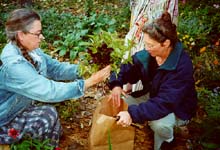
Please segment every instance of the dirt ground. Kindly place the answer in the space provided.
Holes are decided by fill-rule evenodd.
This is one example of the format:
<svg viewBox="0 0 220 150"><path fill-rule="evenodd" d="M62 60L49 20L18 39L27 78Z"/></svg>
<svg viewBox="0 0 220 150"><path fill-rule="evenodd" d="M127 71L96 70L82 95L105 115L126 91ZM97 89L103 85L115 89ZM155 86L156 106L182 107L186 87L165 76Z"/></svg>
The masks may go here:
<svg viewBox="0 0 220 150"><path fill-rule="evenodd" d="M94 97L94 93L92 93L88 94L87 92L87 95L79 100L80 106L79 104L79 109L77 112L77 114L72 117L72 121L65 121L63 120L61 121L63 126L64 133L62 137L60 142L60 146L62 150L88 150L88 138L90 129L92 125L92 116L98 102L97 98ZM134 150L153 150L153 133L150 128L146 125L145 125L143 129L135 128ZM190 149L189 140L188 142L189 132L186 127L183 127L182 129L177 132L175 132L175 137L174 141L168 144L164 143L162 147L162 150L185 150Z"/></svg>

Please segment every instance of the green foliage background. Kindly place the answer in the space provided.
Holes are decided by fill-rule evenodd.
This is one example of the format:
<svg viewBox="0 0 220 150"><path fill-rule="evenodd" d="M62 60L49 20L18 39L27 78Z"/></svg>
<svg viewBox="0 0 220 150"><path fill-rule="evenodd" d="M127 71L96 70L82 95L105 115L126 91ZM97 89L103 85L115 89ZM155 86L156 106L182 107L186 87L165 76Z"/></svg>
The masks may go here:
<svg viewBox="0 0 220 150"><path fill-rule="evenodd" d="M213 89L220 86L220 48L219 44L220 40L220 4L219 0L194 0L192 1L187 1L183 5L181 0L179 3L178 33L180 39L184 44L186 49L192 58L195 70L194 76L196 81L196 85L198 93L200 107L206 114L204 118L199 120L195 118L194 123L198 123L199 126L208 137L202 136L196 138L196 143L202 143L203 147L207 149L211 149L216 146L220 145L215 139L214 133L220 133L220 109L220 93L213 94ZM104 0L35 0L32 7L39 12L42 18L43 28L43 33L46 38L42 43L41 47L46 52L62 61L69 61L72 63L76 63L80 52L84 52L86 48L85 42L89 42L89 35L95 35L99 34L101 30L107 31L111 33L117 32L120 38L124 38L129 29L130 17L129 4L129 0L114 0L110 1ZM2 0L0 3L0 51L7 42L5 33L4 26L8 13L13 9L21 7L17 1L13 0ZM68 119L74 113L73 108L75 104L71 101L56 106L61 109L59 110L64 119ZM211 127L215 125L215 129Z"/></svg>

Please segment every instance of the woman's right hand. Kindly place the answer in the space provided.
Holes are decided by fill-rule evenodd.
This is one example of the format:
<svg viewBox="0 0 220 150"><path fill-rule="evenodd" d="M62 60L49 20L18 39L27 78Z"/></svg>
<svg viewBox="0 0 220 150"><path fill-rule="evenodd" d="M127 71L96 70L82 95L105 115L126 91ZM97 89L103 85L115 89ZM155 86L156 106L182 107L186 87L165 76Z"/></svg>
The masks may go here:
<svg viewBox="0 0 220 150"><path fill-rule="evenodd" d="M112 100L113 102L113 106L120 107L121 103L121 94L125 96L126 98L126 94L124 90L123 92L123 89L120 87L114 87L112 90L111 94L109 98L109 100Z"/></svg>
<svg viewBox="0 0 220 150"><path fill-rule="evenodd" d="M132 121L132 119L128 111L122 111L120 112L116 115L120 118L119 119L117 122L118 125L122 125L123 127L127 127L131 125Z"/></svg>
<svg viewBox="0 0 220 150"><path fill-rule="evenodd" d="M111 66L109 65L107 66L103 69L91 75L91 77L89 77L89 78L85 80L85 89L86 89L98 83L103 81L110 76Z"/></svg>

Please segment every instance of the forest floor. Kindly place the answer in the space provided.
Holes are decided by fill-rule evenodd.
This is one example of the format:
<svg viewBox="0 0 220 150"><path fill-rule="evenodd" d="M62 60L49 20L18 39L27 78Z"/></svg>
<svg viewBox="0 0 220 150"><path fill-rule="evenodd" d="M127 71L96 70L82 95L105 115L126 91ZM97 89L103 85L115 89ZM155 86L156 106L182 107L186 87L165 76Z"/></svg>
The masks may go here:
<svg viewBox="0 0 220 150"><path fill-rule="evenodd" d="M92 117L95 109L98 103L97 97L96 99L95 93L90 91L82 98L77 101L81 104L79 104L79 108L74 116L73 115L71 121L67 121L61 120L64 132L60 142L60 146L62 150L88 150L88 144L89 134L92 124ZM134 149L135 150L153 150L153 133L151 129L147 125L143 125L144 128L135 128ZM186 150L190 149L189 129L186 127L181 127L183 128L179 128L178 132L175 132L175 137L174 141L168 144L163 144L162 149L163 150Z"/></svg>

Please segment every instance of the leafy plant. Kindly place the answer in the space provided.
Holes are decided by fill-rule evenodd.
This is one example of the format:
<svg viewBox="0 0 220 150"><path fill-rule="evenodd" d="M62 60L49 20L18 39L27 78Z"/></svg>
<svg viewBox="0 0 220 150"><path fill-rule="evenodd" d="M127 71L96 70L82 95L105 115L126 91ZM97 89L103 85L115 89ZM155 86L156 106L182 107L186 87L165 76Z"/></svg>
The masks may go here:
<svg viewBox="0 0 220 150"><path fill-rule="evenodd" d="M219 85L217 81L219 80L220 72L220 60L218 56L218 46L213 45L213 46L202 47L200 50L199 55L195 56L194 55L193 63L195 67L194 76L197 81L198 85L207 87L208 88L214 88Z"/></svg>
<svg viewBox="0 0 220 150"><path fill-rule="evenodd" d="M80 71L81 75L87 76L88 75L89 76L94 72L106 66L107 65L111 64L112 67L112 71L119 72L119 65L122 63L120 62L127 63L131 62L130 51L131 47L133 46L133 42L129 40L128 45L124 45L124 39L118 37L118 36L117 32L112 33L104 31L103 30L100 34L90 35L89 34L90 40L91 41L84 44L88 46L87 52L81 53L79 57L81 63L80 66ZM128 55L127 59L125 59L125 55Z"/></svg>
<svg viewBox="0 0 220 150"><path fill-rule="evenodd" d="M55 104L56 107L62 119L66 120L66 121L70 120L70 122L73 116L74 116L77 111L79 106L79 102L74 100L67 100L69 101L65 101L60 103Z"/></svg>
<svg viewBox="0 0 220 150"><path fill-rule="evenodd" d="M191 50L196 50L199 46L200 48L207 45L207 36L210 32L212 28L211 27L206 21L207 21L205 16L207 16L208 12L208 8L202 9L199 8L195 9L190 6L186 6L182 8L178 22L178 29L180 40ZM195 52L199 52L197 51L190 51L191 53L196 54Z"/></svg>
<svg viewBox="0 0 220 150"><path fill-rule="evenodd" d="M9 3L5 1L1 1L3 2L0 2L0 54L7 41L6 39L5 26L6 19L8 15L8 11L11 11L14 7L14 6L7 4Z"/></svg>
<svg viewBox="0 0 220 150"><path fill-rule="evenodd" d="M69 12L62 12L60 13L59 11L52 7L52 8L45 10L40 10L39 12L41 16L43 28L43 33L45 37L47 42L52 43L55 41L59 40L63 40L63 37L70 33L73 33L75 30L75 24L80 21L80 20L79 16L76 16L72 14Z"/></svg>
<svg viewBox="0 0 220 150"><path fill-rule="evenodd" d="M49 146L49 142L50 140L48 139L43 141L43 142L39 140L35 139L26 139L24 140L20 141L22 142L16 143L11 145L11 150L53 150L54 148L53 146Z"/></svg>
<svg viewBox="0 0 220 150"><path fill-rule="evenodd" d="M84 9L87 16L89 16L92 11L92 10L94 7L93 0L86 0L84 5Z"/></svg>
<svg viewBox="0 0 220 150"><path fill-rule="evenodd" d="M76 25L78 29L87 29L89 35L94 34L99 34L101 30L112 32L116 31L116 20L110 16L103 13L90 12L90 16L86 16L81 18L81 22L78 22Z"/></svg>
<svg viewBox="0 0 220 150"><path fill-rule="evenodd" d="M212 91L205 88L199 88L197 89L198 95L198 97L200 105L204 106L206 112L208 117L210 118L208 119L220 119L220 93L213 93Z"/></svg>
<svg viewBox="0 0 220 150"><path fill-rule="evenodd" d="M197 138L197 143L200 143L204 149L212 149L219 148L220 144L218 137L220 133L220 92L218 91L216 91L214 92L205 88L197 88L199 103L200 108L203 108L206 114L201 119L201 120L198 125L197 128L199 128L200 135Z"/></svg>
<svg viewBox="0 0 220 150"><path fill-rule="evenodd" d="M184 44L186 49L192 58L195 70L194 76L197 82L197 86L202 86L210 88L211 87L215 87L219 81L220 70L219 55L220 57L219 44L220 40L219 38L220 32L219 34L220 29L219 20L218 20L220 12L219 5L216 0L210 1L201 0L203 1L194 0L196 1L187 1L187 3L182 6L180 2L179 9L178 25L177 29L178 31L178 35L180 39Z"/></svg>
<svg viewBox="0 0 220 150"><path fill-rule="evenodd" d="M68 58L72 61L78 57L78 53L86 50L86 46L82 44L84 40L85 41L88 41L88 35L97 34L99 34L101 30L105 30L110 32L114 32L116 29L116 23L115 19L103 13L101 14L91 12L89 16L85 16L81 15L75 16L72 14L68 12L61 12L63 13L58 12L55 8L52 8L47 11L43 11L41 12L43 25L44 35L46 38L47 42L52 43L53 43L51 48L48 44L48 46L49 47L44 47L46 50L49 49L53 50L53 53L58 53L60 57L63 57ZM63 28L65 25L65 29Z"/></svg>
<svg viewBox="0 0 220 150"><path fill-rule="evenodd" d="M59 50L59 56L66 56L72 60L76 59L76 58L78 55L78 53L83 51L87 48L82 44L84 43L82 39L82 37L86 35L88 31L89 30L83 30L79 31L67 34L68 35L64 36L64 41L58 40L53 43L53 46L57 48L56 49L54 52L58 52Z"/></svg>

